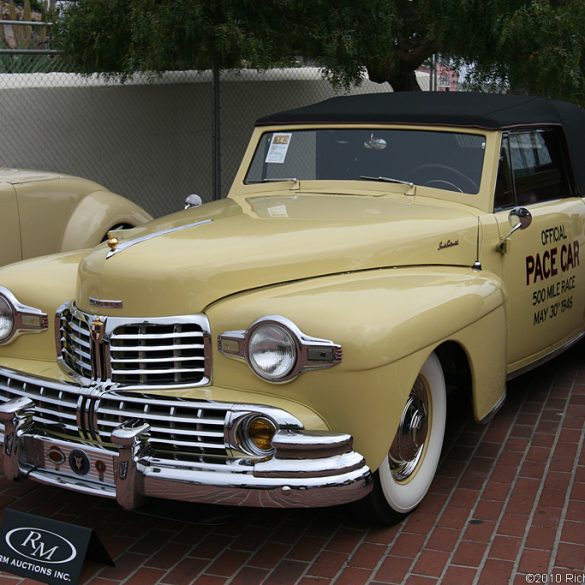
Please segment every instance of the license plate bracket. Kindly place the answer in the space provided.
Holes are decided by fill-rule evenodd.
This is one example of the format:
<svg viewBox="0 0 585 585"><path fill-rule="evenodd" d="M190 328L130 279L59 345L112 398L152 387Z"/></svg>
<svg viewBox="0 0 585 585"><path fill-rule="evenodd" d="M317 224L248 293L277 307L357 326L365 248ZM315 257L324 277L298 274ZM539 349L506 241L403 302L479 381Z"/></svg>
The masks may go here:
<svg viewBox="0 0 585 585"><path fill-rule="evenodd" d="M35 435L25 435L20 437L21 442L19 464L23 472L40 471L63 477L76 478L83 481L113 487L115 483L115 468L118 457L116 453L82 443L77 444L50 437Z"/></svg>

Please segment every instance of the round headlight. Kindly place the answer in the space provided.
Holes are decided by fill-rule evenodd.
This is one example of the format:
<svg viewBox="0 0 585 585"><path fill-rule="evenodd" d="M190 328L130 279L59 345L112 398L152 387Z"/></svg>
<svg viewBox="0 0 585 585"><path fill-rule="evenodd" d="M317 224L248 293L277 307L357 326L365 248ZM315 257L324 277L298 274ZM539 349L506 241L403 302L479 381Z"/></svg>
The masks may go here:
<svg viewBox="0 0 585 585"><path fill-rule="evenodd" d="M258 375L267 380L274 381L284 378L293 370L297 359L297 347L292 335L284 327L274 323L267 323L257 326L250 336L248 343L248 359L252 368Z"/></svg>
<svg viewBox="0 0 585 585"><path fill-rule="evenodd" d="M0 296L0 343L8 339L12 332L14 324L14 316L12 307L10 303L2 296Z"/></svg>

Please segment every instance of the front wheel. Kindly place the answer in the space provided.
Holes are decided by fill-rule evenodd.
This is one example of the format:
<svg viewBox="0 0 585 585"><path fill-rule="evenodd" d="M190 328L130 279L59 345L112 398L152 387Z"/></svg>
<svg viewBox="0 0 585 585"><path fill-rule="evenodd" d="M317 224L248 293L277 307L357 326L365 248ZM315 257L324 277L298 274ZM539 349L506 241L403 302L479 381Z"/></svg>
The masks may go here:
<svg viewBox="0 0 585 585"><path fill-rule="evenodd" d="M425 361L405 403L397 432L387 454L375 475L375 484L371 494L360 503L360 516L367 515L370 520L378 523L391 524L400 520L420 503L430 487L438 465L442 448L446 422L446 392L444 375L439 358L433 353Z"/></svg>

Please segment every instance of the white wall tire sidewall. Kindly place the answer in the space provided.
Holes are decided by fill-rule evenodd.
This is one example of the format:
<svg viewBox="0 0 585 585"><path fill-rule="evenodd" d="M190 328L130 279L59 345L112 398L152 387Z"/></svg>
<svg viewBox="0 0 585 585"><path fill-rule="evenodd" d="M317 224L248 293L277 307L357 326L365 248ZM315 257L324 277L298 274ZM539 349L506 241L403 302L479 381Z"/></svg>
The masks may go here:
<svg viewBox="0 0 585 585"><path fill-rule="evenodd" d="M432 412L430 433L427 439L426 451L413 476L406 482L399 482L395 480L391 472L387 455L379 469L379 481L384 496L389 506L397 513L406 514L415 508L425 496L434 478L441 454L446 421L446 391L443 371L438 357L433 353L428 358L421 369L420 373L426 380L431 393L432 403Z"/></svg>

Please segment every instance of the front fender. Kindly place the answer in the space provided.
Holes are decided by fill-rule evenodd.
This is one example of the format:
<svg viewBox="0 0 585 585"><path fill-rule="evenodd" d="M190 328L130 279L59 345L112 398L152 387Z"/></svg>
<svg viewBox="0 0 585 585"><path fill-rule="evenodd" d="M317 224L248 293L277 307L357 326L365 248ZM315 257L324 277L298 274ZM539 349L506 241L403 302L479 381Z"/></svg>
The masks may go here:
<svg viewBox="0 0 585 585"><path fill-rule="evenodd" d="M480 320L491 312L503 307L505 299L501 280L493 274L480 272L465 268L396 268L313 279L294 284L268 288L231 297L208 307L206 312L219 333L225 329L245 329L260 316L268 314L280 314L290 319L307 334L344 342L344 360L341 368L345 371L361 371L373 369L395 362L423 348L450 338L453 334Z"/></svg>
<svg viewBox="0 0 585 585"><path fill-rule="evenodd" d="M344 346L342 364L329 369L306 373L290 383L277 385L260 380L244 363L225 357L216 349L214 355L213 379L215 385L250 392L258 392L299 402L310 407L336 432L348 432L354 436L357 450L365 455L374 470L386 454L395 433L406 399L422 365L430 353L445 342L457 343L467 355L472 376L475 417L482 419L500 398L505 386L506 356L506 330L505 297L501 280L494 275L465 268L425 267L391 269L325 277L241 294L219 302L206 309L215 336L227 330L244 329L263 314L279 314L289 318L307 335L329 339Z"/></svg>
<svg viewBox="0 0 585 585"><path fill-rule="evenodd" d="M93 247L99 244L103 239L108 230L115 226L124 224L135 227L153 219L151 215L136 204L121 196L105 190L100 190L85 196L79 203L71 215L66 224L61 245L61 252Z"/></svg>

